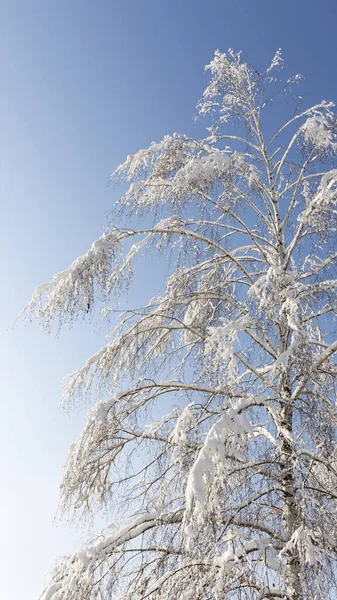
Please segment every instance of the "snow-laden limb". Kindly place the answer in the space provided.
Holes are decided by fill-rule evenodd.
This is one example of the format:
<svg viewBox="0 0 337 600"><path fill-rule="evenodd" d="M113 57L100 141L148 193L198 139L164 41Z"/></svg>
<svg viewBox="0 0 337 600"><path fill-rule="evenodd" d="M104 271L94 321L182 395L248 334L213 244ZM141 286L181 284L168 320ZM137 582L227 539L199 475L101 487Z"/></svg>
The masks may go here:
<svg viewBox="0 0 337 600"><path fill-rule="evenodd" d="M66 401L81 391L89 389L94 378L98 377L100 384L108 383L112 386L116 385L124 374L140 373L145 367L150 357L154 358L162 356L172 346L174 334L187 330L181 322L155 311L153 313L145 314L142 319L137 322L123 332L117 334L110 342L87 361L84 367L69 375L64 382L65 390L63 400ZM198 341L199 336L195 335Z"/></svg>
<svg viewBox="0 0 337 600"><path fill-rule="evenodd" d="M193 403L181 410L177 408L165 415L158 421L149 425L144 424L141 430L134 421L134 415L145 410L155 401L164 399L168 394L187 393L198 393L207 397L216 394L223 397L228 392L224 389L201 386L197 384L177 381L162 381L157 383L150 381L139 385L132 389L116 394L107 400L101 400L88 412L86 424L77 441L71 446L65 468L61 488L61 511L73 509L75 514L87 515L98 507L106 507L112 496L116 483L115 479L121 464L120 458L127 448L135 448L150 442L157 442L159 447L169 448L182 464L186 453L198 450L199 446L193 434L198 426L193 413ZM150 475L150 469L145 464L144 477Z"/></svg>
<svg viewBox="0 0 337 600"><path fill-rule="evenodd" d="M286 554L287 552L292 553L297 550L301 556L302 560L311 566L315 565L317 561L320 562L321 555L322 553L318 545L315 540L315 535L309 530L302 525L297 529L295 530L290 539L281 551L280 555Z"/></svg>
<svg viewBox="0 0 337 600"><path fill-rule="evenodd" d="M235 355L235 347L237 343L239 331L240 332L247 329L250 323L250 318L247 316L235 322L228 322L224 325L219 327L211 327L209 330L209 335L206 342L205 353L212 355L212 359L215 360L218 365L226 365L228 372L228 381L233 382L237 375L237 359Z"/></svg>
<svg viewBox="0 0 337 600"><path fill-rule="evenodd" d="M241 400L223 412L218 420L212 425L207 434L204 442L189 473L186 485L186 503L187 515L186 526L187 536L192 531L190 519L199 523L204 523L211 512L217 510L216 499L210 491L214 489L216 480L225 482L233 468L233 462L238 461L241 469L246 462L248 469L254 466L249 463L247 451L249 438L255 436L254 427L244 413L253 406L260 405L268 407L269 403L260 398L248 397ZM270 413L276 421L277 413L272 406Z"/></svg>
<svg viewBox="0 0 337 600"><path fill-rule="evenodd" d="M94 242L88 252L78 258L65 270L55 275L51 281L41 285L35 291L29 304L24 308L23 313L30 316L35 315L41 320L45 327L50 328L53 322L59 318L61 324L66 320L72 320L79 314L87 314L92 310L96 296L100 290L106 295L119 288L123 289L129 281L135 256L154 239L160 247L170 235L186 237L196 241L212 249L220 251L241 270L241 264L218 244L214 240L186 226L189 225L175 214L159 221L152 229L138 231L113 229ZM126 239L142 236L140 240L135 242L124 258L122 256L122 244Z"/></svg>
<svg viewBox="0 0 337 600"><path fill-rule="evenodd" d="M120 432L120 425L114 417L116 410L115 406L118 402L122 403L122 395L117 395L106 401L100 401L89 412L86 425L78 440L71 446L61 487L62 495L62 507L64 511L74 505L75 511L85 513L91 509L92 505L106 505L110 491L109 483L111 471L127 441L117 439Z"/></svg>
<svg viewBox="0 0 337 600"><path fill-rule="evenodd" d="M238 561L243 557L245 557L251 553L258 553L265 561L266 565L286 576L286 570L283 563L280 559L276 550L279 544L276 544L274 539L266 537L266 538L254 538L234 549L232 542L228 544L227 550L223 553L221 557L215 559L215 564L220 570L220 581L218 585L221 591L221 579L227 571L236 566Z"/></svg>
<svg viewBox="0 0 337 600"><path fill-rule="evenodd" d="M303 378L298 385L294 390L292 397L294 399L298 398L301 393L305 387L312 378L312 377L316 376L318 371L323 364L331 357L337 352L337 340L329 345L317 358L313 366L309 369L307 374Z"/></svg>
<svg viewBox="0 0 337 600"><path fill-rule="evenodd" d="M331 210L336 206L337 200L337 190L336 186L337 180L337 169L334 169L323 175L319 184L317 193L314 196L309 202L307 207L298 217L298 221L306 225L312 225L315 221L315 219L319 221L329 208Z"/></svg>
<svg viewBox="0 0 337 600"><path fill-rule="evenodd" d="M280 47L276 52L272 60L270 65L266 70L266 74L269 75L272 70L275 69L282 69L285 64L285 62L282 56L282 52Z"/></svg>
<svg viewBox="0 0 337 600"><path fill-rule="evenodd" d="M306 333L302 323L301 307L298 301L290 294L286 290L285 295L286 297L281 306L280 312L285 318L291 335L288 347L280 354L275 362L271 366L271 371L275 373L279 371L285 372L290 362L296 359L297 354L304 351L306 344ZM308 354L308 361L310 360L310 356Z"/></svg>
<svg viewBox="0 0 337 600"><path fill-rule="evenodd" d="M189 442L189 436L191 430L196 430L197 425L192 409L194 404L192 404L185 407L180 413L178 417L175 425L170 436L170 443L172 443L178 453L182 451L186 446Z"/></svg>
<svg viewBox="0 0 337 600"><path fill-rule="evenodd" d="M333 111L335 105L331 102L322 103L322 104L319 108L315 109L302 126L301 129L305 143L322 151L336 151L337 149L336 121L336 117Z"/></svg>
<svg viewBox="0 0 337 600"><path fill-rule="evenodd" d="M191 202L197 198L211 193L217 185L227 190L227 195L230 199L230 190L231 180L234 176L243 178L251 184L258 178L257 171L246 165L243 155L234 152L231 156L227 150L221 151L215 149L211 151L198 152L198 155L191 154L186 160L183 166L169 174L166 178L161 178L161 172L154 171L148 178L132 183L122 200L123 205L128 206L135 205L141 210L161 204L179 205L182 200L189 198Z"/></svg>
<svg viewBox="0 0 337 600"><path fill-rule="evenodd" d="M226 175L231 165L230 160L227 154L219 151L215 151L201 158L193 158L182 168L175 174L172 185L175 192L183 194L189 191L207 192L213 188L216 179Z"/></svg>
<svg viewBox="0 0 337 600"><path fill-rule="evenodd" d="M110 558L112 564L115 555L118 563L118 553L120 548L127 545L157 526L164 525L179 524L182 519L182 512L180 508L169 514L144 513L123 528L112 534L104 535L85 546L71 556L63 560L56 568L54 572L54 580L46 589L40 598L42 600L78 600L78 597L92 599L96 598L97 589L100 590L100 583L104 576L101 570L102 562ZM116 577L112 568L112 585Z"/></svg>
<svg viewBox="0 0 337 600"><path fill-rule="evenodd" d="M117 180L121 179L132 182L129 189L121 200L123 206L136 206L138 210L148 209L159 204L168 204L176 206L188 198L192 201L196 198L213 191L216 185L221 186L229 192L233 178L241 178L251 185L259 178L257 167L246 162L244 154L237 152L230 152L228 148L220 149L205 142L193 140L180 135L176 134L172 136L165 136L160 143L152 143L149 148L141 150L134 155L129 155L126 161L116 169L110 178Z"/></svg>
<svg viewBox="0 0 337 600"><path fill-rule="evenodd" d="M105 234L93 243L89 251L78 258L65 270L55 275L51 281L40 286L35 291L29 304L25 307L24 312L37 315L47 327L58 317L62 322L67 319L71 320L79 313L89 313L94 300L96 286L104 288L110 273L112 261L118 262L120 257L121 243L124 235L114 229L113 231Z"/></svg>
<svg viewBox="0 0 337 600"><path fill-rule="evenodd" d="M166 179L171 172L176 170L184 165L186 157L189 153L189 149L190 141L183 135L175 134L171 136L166 135L160 143L152 143L149 148L140 150L134 155L129 155L124 163L117 167L111 176L111 179L119 179L131 181L145 173L155 169L156 174L162 179Z"/></svg>

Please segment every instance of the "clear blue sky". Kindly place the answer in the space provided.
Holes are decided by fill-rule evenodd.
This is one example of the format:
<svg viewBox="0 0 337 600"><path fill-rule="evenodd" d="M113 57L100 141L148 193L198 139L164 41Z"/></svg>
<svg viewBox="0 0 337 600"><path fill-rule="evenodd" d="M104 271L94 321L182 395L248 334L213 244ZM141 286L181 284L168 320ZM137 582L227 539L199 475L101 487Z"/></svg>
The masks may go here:
<svg viewBox="0 0 337 600"><path fill-rule="evenodd" d="M247 59L259 68L267 65L276 49L281 46L292 70L306 75L305 89L308 104L323 99L337 100L336 60L337 50L337 5L335 0L282 0L201 1L197 0L92 1L86 0L9 0L0 2L0 57L1 91L0 97L1 279L2 286L0 320L1 335L0 506L1 539L0 554L2 600L35 600L57 556L76 548L85 532L52 523L57 504L59 481L68 446L80 430L83 414L68 417L58 409L61 377L80 365L102 343L104 331L96 331L88 324L66 331L58 338L44 336L35 324L13 330L11 324L35 287L65 267L100 235L106 224L106 214L112 207L117 191L106 186L110 173L127 155L173 131L193 133L194 107L207 81L202 69L217 48L243 50ZM128 301L138 306L141 298L152 293L151 277L148 273L142 288L138 282Z"/></svg>

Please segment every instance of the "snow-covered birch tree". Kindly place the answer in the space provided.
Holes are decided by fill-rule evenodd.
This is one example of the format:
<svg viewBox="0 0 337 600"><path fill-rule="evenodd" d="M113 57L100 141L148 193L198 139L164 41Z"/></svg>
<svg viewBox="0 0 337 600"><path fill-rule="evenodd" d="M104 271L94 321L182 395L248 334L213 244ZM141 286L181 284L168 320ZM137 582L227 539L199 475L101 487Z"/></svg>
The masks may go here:
<svg viewBox="0 0 337 600"><path fill-rule="evenodd" d="M58 563L42 600L265 600L330 600L336 598L337 522L337 461L336 428L337 338L336 325L337 121L333 103L323 101L308 109L294 91L301 77L282 78L283 59L279 50L265 72L258 72L231 50L225 54L217 51L207 68L211 79L197 107L209 126L202 140L175 134L131 156L113 173L113 178L128 183L128 190L118 203L114 218L139 214L139 228L110 227L81 258L36 291L25 312L36 315L48 330L56 320L57 327L91 312L95 304L113 309L115 294L131 284L134 260L146 252L172 251L172 269L164 290L144 307L125 311L104 347L65 380L63 403L70 403L96 388L97 402L89 412L83 433L71 447L61 486L61 508L83 518L103 508L122 506L118 527L107 527L97 538ZM283 124L278 120L289 111Z"/></svg>

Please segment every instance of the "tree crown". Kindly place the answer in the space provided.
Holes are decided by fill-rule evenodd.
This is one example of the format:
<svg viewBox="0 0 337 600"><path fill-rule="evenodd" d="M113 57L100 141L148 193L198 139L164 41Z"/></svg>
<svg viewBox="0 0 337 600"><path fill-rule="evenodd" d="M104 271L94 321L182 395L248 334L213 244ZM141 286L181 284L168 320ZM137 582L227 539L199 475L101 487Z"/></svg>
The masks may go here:
<svg viewBox="0 0 337 600"><path fill-rule="evenodd" d="M298 75L283 81L280 74L285 63L279 50L264 73L258 72L231 49L226 53L217 51L209 65L210 81L198 105L199 113L212 121L203 140L175 134L128 157L112 176L130 184L117 210L159 216L154 225L137 228L110 228L82 257L37 290L25 312L36 315L48 329L55 320L60 325L91 312L99 293L106 299L130 283L135 258L150 244L173 251L174 264L164 292L141 309L125 311L107 344L65 380L64 401L87 392L95 381L106 396L90 410L84 432L71 448L62 484L62 507L84 516L97 508L114 504L121 493L130 513L123 528L103 535L60 563L42 597L46 600L104 599L199 600L283 598L288 600L333 599L336 571L337 532L336 505L337 473L335 388L337 339L334 321L336 310L336 228L337 170L334 166L337 145L335 105L325 101L305 110L293 91L302 78ZM285 97L291 98L289 118L271 135L270 115ZM159 417L149 427L152 414ZM123 246L133 243L125 254Z"/></svg>

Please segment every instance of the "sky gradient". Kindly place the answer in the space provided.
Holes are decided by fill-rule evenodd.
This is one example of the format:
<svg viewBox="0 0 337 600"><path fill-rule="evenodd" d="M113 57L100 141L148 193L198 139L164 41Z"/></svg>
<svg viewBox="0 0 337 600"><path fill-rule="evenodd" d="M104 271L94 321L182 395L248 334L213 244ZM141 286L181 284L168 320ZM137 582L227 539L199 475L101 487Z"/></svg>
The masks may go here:
<svg viewBox="0 0 337 600"><path fill-rule="evenodd" d="M40 592L58 555L75 550L85 537L87 529L53 521L57 507L59 482L68 447L82 428L85 410L68 415L58 409L61 377L78 367L103 343L106 330L82 322L57 337L44 335L36 324L12 328L12 323L37 286L65 267L89 247L107 225L107 217L119 192L108 184L110 172L128 155L171 132L194 133L195 105L208 81L202 70L217 48L242 50L247 60L263 70L280 46L293 73L304 73L303 94L308 105L324 99L337 101L336 56L337 6L335 0L286 0L278 3L267 0L231 2L224 0L191 0L101 1L0 0L0 60L2 91L0 98L1 275L2 285L0 320L2 343L0 349L1 383L0 460L1 486L0 506L2 541L0 548L1 596L4 600L34 600ZM156 264L138 279L127 301L136 306L156 292L161 280Z"/></svg>

